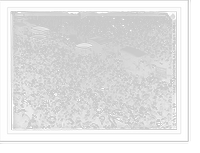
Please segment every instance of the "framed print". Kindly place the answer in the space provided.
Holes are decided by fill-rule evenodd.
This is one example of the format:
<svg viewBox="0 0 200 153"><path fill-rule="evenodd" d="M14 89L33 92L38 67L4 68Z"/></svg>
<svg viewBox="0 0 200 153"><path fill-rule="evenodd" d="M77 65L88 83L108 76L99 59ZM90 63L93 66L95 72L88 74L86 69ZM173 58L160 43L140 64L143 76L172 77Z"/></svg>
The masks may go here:
<svg viewBox="0 0 200 153"><path fill-rule="evenodd" d="M1 77L0 126L0 142L189 142L189 136L189 8L189 0L178 0L176 1L27 1L0 1L0 26L1 34L0 39Z"/></svg>

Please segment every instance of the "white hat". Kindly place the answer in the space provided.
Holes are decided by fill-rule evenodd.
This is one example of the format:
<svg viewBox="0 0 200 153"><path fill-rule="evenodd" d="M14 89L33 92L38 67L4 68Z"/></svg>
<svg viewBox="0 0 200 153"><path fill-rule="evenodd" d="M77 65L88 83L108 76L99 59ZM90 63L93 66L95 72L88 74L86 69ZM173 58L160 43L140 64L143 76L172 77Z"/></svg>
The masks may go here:
<svg viewBox="0 0 200 153"><path fill-rule="evenodd" d="M103 87L101 87L101 90L105 90L105 88Z"/></svg>
<svg viewBox="0 0 200 153"><path fill-rule="evenodd" d="M25 99L21 102L23 102L27 103L29 101Z"/></svg>
<svg viewBox="0 0 200 153"><path fill-rule="evenodd" d="M48 104L49 104L49 100L47 100L43 102L43 105Z"/></svg>
<svg viewBox="0 0 200 153"><path fill-rule="evenodd" d="M56 120L56 116L50 116L49 119L52 120Z"/></svg>
<svg viewBox="0 0 200 153"><path fill-rule="evenodd" d="M92 95L95 97L97 97L97 94L95 93Z"/></svg>
<svg viewBox="0 0 200 153"><path fill-rule="evenodd" d="M32 101L28 100L25 99L21 102L28 103L30 104L31 102Z"/></svg>
<svg viewBox="0 0 200 153"><path fill-rule="evenodd" d="M138 118L134 118L133 121L138 122L139 122Z"/></svg>
<svg viewBox="0 0 200 153"><path fill-rule="evenodd" d="M160 127L162 126L161 120L160 122L160 119L157 119L156 124L159 128Z"/></svg>
<svg viewBox="0 0 200 153"><path fill-rule="evenodd" d="M82 129L89 129L89 127L87 126L83 126Z"/></svg>
<svg viewBox="0 0 200 153"><path fill-rule="evenodd" d="M124 122L118 117L114 117L114 119L120 122Z"/></svg>
<svg viewBox="0 0 200 153"><path fill-rule="evenodd" d="M97 108L96 110L97 114L101 114L102 113L102 109L101 108Z"/></svg>
<svg viewBox="0 0 200 153"><path fill-rule="evenodd" d="M78 102L82 102L83 100L83 98L79 98L78 101Z"/></svg>
<svg viewBox="0 0 200 153"><path fill-rule="evenodd" d="M87 93L84 91L83 90L82 95L85 95Z"/></svg>

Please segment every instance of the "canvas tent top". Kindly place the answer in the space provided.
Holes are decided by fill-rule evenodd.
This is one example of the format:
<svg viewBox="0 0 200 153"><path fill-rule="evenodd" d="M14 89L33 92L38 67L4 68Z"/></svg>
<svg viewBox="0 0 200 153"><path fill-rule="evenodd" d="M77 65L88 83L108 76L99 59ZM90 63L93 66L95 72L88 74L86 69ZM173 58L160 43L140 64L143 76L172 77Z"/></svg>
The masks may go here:
<svg viewBox="0 0 200 153"><path fill-rule="evenodd" d="M86 49L92 47L93 45L89 43L81 43L76 45L77 48Z"/></svg>
<svg viewBox="0 0 200 153"><path fill-rule="evenodd" d="M39 24L39 21L35 20L26 20L24 21L30 24L37 25Z"/></svg>
<svg viewBox="0 0 200 153"><path fill-rule="evenodd" d="M40 34L36 34L38 35L33 35L29 37L35 38L41 40L47 38L47 36Z"/></svg>
<svg viewBox="0 0 200 153"><path fill-rule="evenodd" d="M31 29L43 32L45 31L49 31L50 29L45 27L39 26L33 26L35 27L31 27Z"/></svg>
<svg viewBox="0 0 200 153"><path fill-rule="evenodd" d="M110 39L99 36L96 36L94 37L89 38L87 39L95 42L99 44L99 45L103 45L108 43L113 41L111 40Z"/></svg>
<svg viewBox="0 0 200 153"><path fill-rule="evenodd" d="M125 52L133 56L138 57L142 57L147 54L139 49L137 49L133 47L125 46L127 47L122 48L121 51L124 52Z"/></svg>
<svg viewBox="0 0 200 153"><path fill-rule="evenodd" d="M15 26L20 27L25 27L27 25L25 23L21 22L18 22L14 23Z"/></svg>

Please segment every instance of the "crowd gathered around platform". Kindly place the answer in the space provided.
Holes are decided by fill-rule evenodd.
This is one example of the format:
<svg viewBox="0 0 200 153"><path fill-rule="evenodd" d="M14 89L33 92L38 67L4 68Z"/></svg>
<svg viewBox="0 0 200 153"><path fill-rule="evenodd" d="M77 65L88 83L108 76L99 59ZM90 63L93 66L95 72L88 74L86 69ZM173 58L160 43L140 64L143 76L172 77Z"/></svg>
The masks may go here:
<svg viewBox="0 0 200 153"><path fill-rule="evenodd" d="M164 66L169 74L173 70L172 47L172 20L162 17L149 20L144 19L140 21L137 18L132 21L128 17L106 17L110 25L98 25L101 21L97 22L95 17L87 18L83 21L82 26L77 25L78 31L72 36L61 31L51 31L41 40L31 39L31 34L28 28L23 27L19 33L15 31L13 39L13 113L14 120L13 127L15 129L37 130L52 129L103 129L107 130L122 129L126 130L130 129L134 130L139 129L172 129L176 128L175 98L175 93L174 89L175 83L175 79L173 75L166 81L156 76L153 70L149 72L147 76L144 76L131 73L123 67L123 61L118 58L117 51L113 54L105 54L103 58L97 54L89 54L85 56L75 53L77 43L86 42L91 38L99 37L104 39L103 50L107 50L113 53L118 45L120 49L126 46L130 46L141 50L155 61L152 65L145 66L149 69L154 69L157 65ZM118 18L120 18L120 24L115 23ZM123 25L129 26L125 30ZM130 27L133 21L134 26ZM138 25L141 21L142 26ZM96 28L97 24L100 28Z"/></svg>

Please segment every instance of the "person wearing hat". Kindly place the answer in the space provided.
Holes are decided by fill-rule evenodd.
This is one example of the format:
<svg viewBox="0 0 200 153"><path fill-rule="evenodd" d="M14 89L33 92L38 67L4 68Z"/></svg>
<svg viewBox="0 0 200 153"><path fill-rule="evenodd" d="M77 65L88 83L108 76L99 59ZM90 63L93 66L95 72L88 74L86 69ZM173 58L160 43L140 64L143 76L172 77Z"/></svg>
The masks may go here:
<svg viewBox="0 0 200 153"><path fill-rule="evenodd" d="M111 127L109 126L114 125L114 123L110 121L109 112L105 110L104 112L101 108L98 108L97 107L96 112L94 123L101 129L105 129L105 125L107 127Z"/></svg>
<svg viewBox="0 0 200 153"><path fill-rule="evenodd" d="M101 123L101 126L103 126L105 120L105 116L100 116L99 119Z"/></svg>
<svg viewBox="0 0 200 153"><path fill-rule="evenodd" d="M157 128L161 128L162 127L162 123L159 118L158 120L157 118L156 123Z"/></svg>
<svg viewBox="0 0 200 153"><path fill-rule="evenodd" d="M44 114L43 115L43 110L44 110L42 105L39 107L37 107L34 113L34 115L37 117L35 118L37 122L39 127L40 127L40 126L42 122L42 118Z"/></svg>
<svg viewBox="0 0 200 153"><path fill-rule="evenodd" d="M114 128L116 128L117 125L115 121L114 117L111 113L111 111L107 106L103 109L105 110L101 113L100 118L103 128L105 129L105 127Z"/></svg>
<svg viewBox="0 0 200 153"><path fill-rule="evenodd" d="M25 128L28 130L32 130L33 128L32 124L30 123L32 122L28 122L28 126Z"/></svg>
<svg viewBox="0 0 200 153"><path fill-rule="evenodd" d="M102 109L101 108L97 108L96 110L96 114L92 117L92 123L97 124L95 125L101 126L101 123L99 118L102 112Z"/></svg>
<svg viewBox="0 0 200 153"><path fill-rule="evenodd" d="M13 115L13 129L20 129L21 128L20 124L20 120L21 112L20 114L21 110L19 109L15 109Z"/></svg>
<svg viewBox="0 0 200 153"><path fill-rule="evenodd" d="M21 109L20 114L19 124L21 129L23 129L23 130L27 128L25 127L27 127L30 120L30 117L29 119L28 114L27 116L25 112L27 111L25 109Z"/></svg>
<svg viewBox="0 0 200 153"><path fill-rule="evenodd" d="M97 124L93 123L90 125L90 128L95 130L99 129L99 126Z"/></svg>
<svg viewBox="0 0 200 153"><path fill-rule="evenodd" d="M82 128L82 122L78 117L75 122L75 124L74 128L77 129L81 130Z"/></svg>
<svg viewBox="0 0 200 153"><path fill-rule="evenodd" d="M32 114L34 113L34 110L31 105L31 102L27 100L24 100L23 103L24 109L26 110L25 113L29 116L27 117L32 118Z"/></svg>

